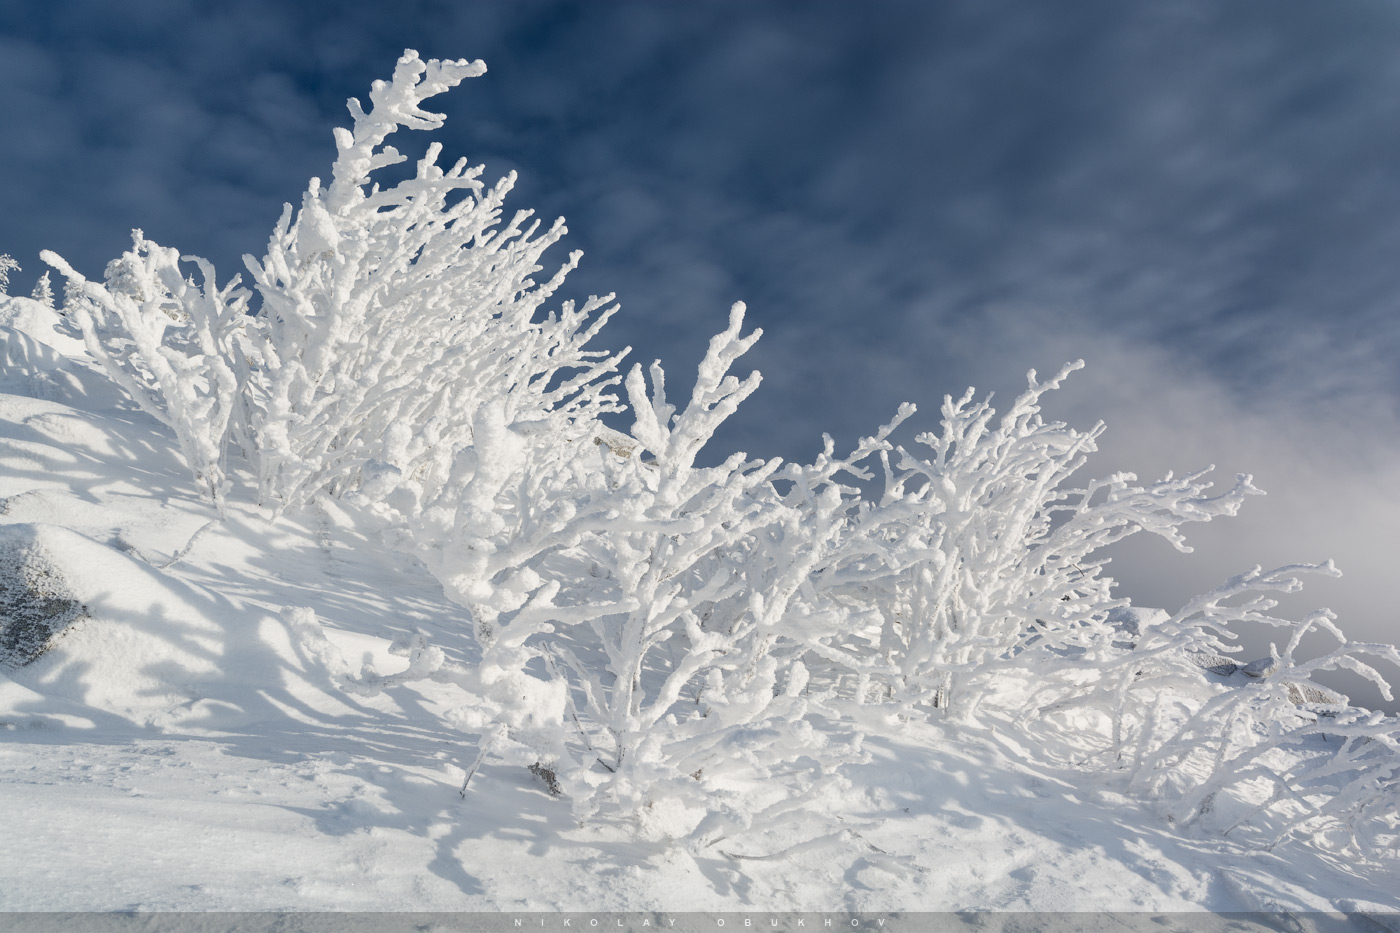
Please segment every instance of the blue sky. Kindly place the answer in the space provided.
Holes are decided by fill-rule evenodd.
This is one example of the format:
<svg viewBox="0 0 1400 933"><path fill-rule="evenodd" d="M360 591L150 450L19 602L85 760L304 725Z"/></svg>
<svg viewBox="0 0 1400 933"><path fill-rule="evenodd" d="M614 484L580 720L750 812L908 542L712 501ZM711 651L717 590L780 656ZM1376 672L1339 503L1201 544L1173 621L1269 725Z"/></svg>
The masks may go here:
<svg viewBox="0 0 1400 933"><path fill-rule="evenodd" d="M284 201L297 201L309 176L327 174L347 96L362 96L408 46L429 57L484 58L490 71L439 100L446 153L522 175L512 205L569 218L569 246L586 251L574 293L617 292L623 305L604 341L665 362L679 384L739 298L767 335L751 356L766 382L722 439L726 449L808 458L824 430L849 443L910 399L931 419L943 394L967 387L1014 394L1031 366L1045 372L1080 356L1089 362L1049 409L1074 424L1109 423L1095 473L1132 468L1147 477L1217 463L1223 473L1253 472L1270 497L1250 502L1243 517L1198 532L1199 555L1181 559L1164 546L1129 548L1116 567L1140 602L1169 604L1252 565L1336 557L1348 577L1312 588L1358 634L1400 639L1390 581L1400 527L1400 7L1378 2L1044 3L1033 0L813 2L347 2L68 2L0 7L0 248L24 264L11 289L26 292L48 247L96 275L139 225L155 241L212 259L225 277L241 269L240 254L260 251Z"/></svg>

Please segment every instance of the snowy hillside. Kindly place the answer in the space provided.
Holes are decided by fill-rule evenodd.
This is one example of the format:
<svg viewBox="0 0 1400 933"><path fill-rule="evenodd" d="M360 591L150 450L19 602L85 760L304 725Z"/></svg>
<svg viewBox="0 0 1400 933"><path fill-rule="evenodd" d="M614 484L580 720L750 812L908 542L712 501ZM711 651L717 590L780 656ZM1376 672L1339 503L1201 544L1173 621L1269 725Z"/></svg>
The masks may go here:
<svg viewBox="0 0 1400 933"><path fill-rule="evenodd" d="M610 296L577 305L552 299L576 255L550 280L532 278L562 230L500 220L511 178L489 189L464 162L443 170L432 148L412 178L382 189L368 179L397 156L385 137L441 122L417 105L485 68L404 57L392 82L377 83L368 114L355 102L329 187L313 180L298 211L289 207L261 258L248 257L253 291L141 236L97 281L45 255L69 279L60 313L39 300L0 296L0 891L3 911L387 911L1266 912L1395 914L1400 908L1400 727L1313 680L1340 667L1368 675L1400 660L1394 646L1349 643L1326 612L1297 621L1272 616L1270 596L1331 565L1243 573L1180 609L1131 608L1105 575L1105 547L1139 530L1182 544L1185 524L1231 515L1254 490L1247 477L1216 493L1205 476L1076 478L1098 435L1041 420L1038 401L1076 368L1030 386L1000 415L970 394L944 401L940 426L905 446L892 437L912 405L854 449L803 465L698 456L715 429L759 383L728 374L750 344L739 305L711 344L689 397L668 401L661 365L617 377L622 356L586 349L613 312ZM1269 658L1228 657L1239 625L1277 629Z"/></svg>

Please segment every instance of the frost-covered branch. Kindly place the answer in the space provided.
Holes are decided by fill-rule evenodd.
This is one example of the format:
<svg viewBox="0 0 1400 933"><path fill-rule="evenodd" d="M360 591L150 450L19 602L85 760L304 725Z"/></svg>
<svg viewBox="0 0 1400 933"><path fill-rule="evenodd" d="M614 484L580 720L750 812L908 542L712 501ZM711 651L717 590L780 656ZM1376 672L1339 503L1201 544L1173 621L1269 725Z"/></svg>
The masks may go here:
<svg viewBox="0 0 1400 933"><path fill-rule="evenodd" d="M1117 474L1076 489L1065 485L1094 449L1102 424L1084 432L1040 417L1041 398L1084 364L1077 361L1043 383L1031 371L1027 389L998 420L989 400L974 402L972 392L943 402L941 430L916 436L923 453L886 442L891 426L858 453L862 457L878 456L885 483L879 500L848 509L841 544L812 580L816 611L838 615L874 611L863 623L838 625L819 652L885 684L887 697L906 708L925 704L971 716L996 669L1029 662L1020 654L1034 644L1041 652L1070 650L1105 628L1107 613L1126 602L1111 594L1112 580L1102 574L1106 549L1139 530L1154 533L1185 550L1180 525L1235 513L1245 496L1258 492L1245 476L1222 495L1210 495L1204 472L1138 487L1132 474ZM874 624L879 637L864 633Z"/></svg>
<svg viewBox="0 0 1400 933"><path fill-rule="evenodd" d="M1026 709L1036 735L1068 737L1063 724L1076 723L1075 731L1091 742L1098 731L1084 724L1101 722L1106 746L1092 758L1124 773L1130 791L1158 803L1170 820L1180 825L1201 821L1230 834L1248 825L1263 831L1268 845L1276 845L1302 829L1342 833L1341 844L1366 857L1400 848L1400 812L1396 781L1400 771L1400 727L1394 718L1354 708L1345 696L1317 681L1318 674L1347 669L1374 683L1388 699L1391 690L1373 661L1400 665L1400 652L1394 646L1348 642L1329 611L1315 611L1297 622L1271 613L1277 602L1268 594L1297 592L1303 574L1338 575L1331 564L1287 566L1267 573L1256 567L1134 632L1108 632L1094 649L1057 657L1056 667L1028 671L1040 701L1038 713ZM1287 634L1283 649L1271 644L1269 656L1239 665L1227 660L1242 624L1271 626ZM1300 644L1311 632L1332 638L1336 646L1313 658L1298 655Z"/></svg>
<svg viewBox="0 0 1400 933"><path fill-rule="evenodd" d="M133 248L108 265L104 283L90 282L54 252L44 251L40 256L68 279L64 313L80 330L89 352L142 409L175 432L183 454L203 494L222 511L226 487L224 459L230 434L236 427L249 374L236 344L245 325L249 295L236 278L220 290L211 264L198 257L181 257L177 251L148 241L140 230L133 230ZM182 260L192 263L201 275L198 283L180 267Z"/></svg>
<svg viewBox="0 0 1400 933"><path fill-rule="evenodd" d="M359 488L370 468L383 497L396 485L409 516L431 506L449 478L459 452L473 444L473 426L482 410L498 405L509 423L537 422L541 431L587 434L596 415L617 409L607 378L622 356L584 349L615 310L610 296L590 298L581 308L570 301L541 319L538 312L580 260L576 251L552 277L537 283L540 257L566 232L561 221L542 232L527 210L502 225L501 206L515 179L511 174L489 188L479 179L483 169L459 160L448 169L437 165L441 145L433 143L412 177L384 189L371 183L374 173L404 159L385 139L398 129L436 130L444 118L420 109L421 102L485 71L481 63L427 61L408 50L388 83L376 81L368 113L352 99L353 128L336 131L338 153L329 190L313 179L296 213L288 205L261 260L244 257L263 300L255 346L261 374L256 425L260 497L279 508L291 507L323 489L338 495Z"/></svg>

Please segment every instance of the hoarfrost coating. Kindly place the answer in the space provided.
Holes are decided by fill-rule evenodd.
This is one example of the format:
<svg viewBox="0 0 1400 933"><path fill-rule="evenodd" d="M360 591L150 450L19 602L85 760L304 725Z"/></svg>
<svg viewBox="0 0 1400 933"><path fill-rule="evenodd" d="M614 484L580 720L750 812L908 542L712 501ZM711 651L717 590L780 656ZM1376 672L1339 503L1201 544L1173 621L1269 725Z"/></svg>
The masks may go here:
<svg viewBox="0 0 1400 933"><path fill-rule="evenodd" d="M312 180L297 211L287 206L245 290L236 278L219 288L213 265L133 234L133 247L92 282L50 252L43 257L68 279L61 317L39 301L7 298L6 379L15 396L5 521L35 523L34 540L56 540L40 516L81 514L40 504L88 482L81 467L23 433L69 431L104 465L176 449L189 475L134 494L181 502L159 549L138 541L156 521L149 505L122 504L139 517L104 532L114 501L101 485L84 493L101 505L61 534L85 536L91 558L65 571L87 614L12 674L19 706L48 711L61 690L69 721L233 730L277 734L345 709L380 741L458 763L426 784L460 822L514 779L566 799L580 833L616 832L631 852L693 859L721 899L734 896L736 864L837 858L861 889L910 896L933 854L889 847L909 813L936 810L956 757L927 743L966 743L1004 768L1009 746L1032 767L1136 798L1161 817L1152 832L1186 832L1226 851L1288 849L1301 859L1347 858L1377 880L1395 872L1400 736L1394 719L1356 707L1315 675L1347 668L1389 689L1375 663L1400 664L1393 645L1350 643L1328 612L1295 621L1272 611L1306 574L1336 575L1331 563L1247 571L1173 612L1133 612L1105 571L1114 544L1143 530L1186 550L1183 525L1233 515L1256 489L1247 475L1215 493L1205 470L1143 483L1130 473L1077 481L1104 426L1083 431L1042 419L1041 400L1083 364L1037 379L1000 415L973 391L943 400L938 427L899 443L913 404L843 454L829 437L811 464L701 454L761 380L730 372L756 341L738 303L706 352L684 405L670 393L660 362L619 375L623 353L587 349L617 309L609 296L547 309L579 255L539 283L533 278L565 227L501 214L513 175L488 188L463 160L444 170L434 143L412 177L381 188L373 173L403 160L387 139L400 128L432 130L443 120L420 104L485 69L479 63L424 61L409 50L337 137L331 186ZM1226 669L1240 625L1268 625L1286 636L1258 663ZM276 542L307 542L330 558L301 583L275 569ZM415 599L333 596L352 561L394 592L414 580ZM893 791L871 776L892 761L925 761L936 776ZM148 612L103 590L105 577L148 580ZM117 657L147 672L142 704L124 700ZM82 422L145 424L140 453L110 430L73 428ZM373 822L406 801L354 810ZM1321 635L1334 644L1313 658L1300 645ZM263 658L228 670L219 660Z"/></svg>

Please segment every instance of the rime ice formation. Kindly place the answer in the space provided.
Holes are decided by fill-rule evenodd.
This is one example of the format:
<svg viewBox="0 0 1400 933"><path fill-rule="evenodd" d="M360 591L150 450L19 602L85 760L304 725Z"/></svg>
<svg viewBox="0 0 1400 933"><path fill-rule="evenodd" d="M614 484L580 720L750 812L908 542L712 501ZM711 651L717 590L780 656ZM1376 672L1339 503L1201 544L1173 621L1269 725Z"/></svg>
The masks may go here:
<svg viewBox="0 0 1400 933"><path fill-rule="evenodd" d="M463 159L444 169L433 143L411 177L380 185L375 173L404 159L387 141L399 129L433 131L444 119L419 105L485 68L406 54L337 136L331 185L312 179L297 210L288 205L245 285L134 231L132 248L91 280L51 252L43 257L68 279L60 312L40 300L0 297L0 552L11 557L0 586L6 673L0 681L1 782L26 805L8 816L0 865L2 907L123 906L118 890L163 907L559 908L599 898L619 908L753 905L861 909L1395 909L1400 728L1315 680L1332 669L1356 671L1389 690L1373 662L1400 663L1394 646L1349 642L1327 611L1289 620L1272 600L1331 564L1248 570L1174 611L1133 608L1105 571L1113 544L1144 531L1186 550L1185 526L1234 514L1256 489L1245 475L1217 492L1204 470L1144 483L1131 474L1077 480L1104 426L1081 430L1042 418L1041 401L1082 363L1028 384L1001 414L972 392L944 399L936 423L901 441L913 404L845 452L829 438L811 464L709 452L715 432L760 383L732 371L756 340L740 303L707 348L689 392L675 392L661 363L622 370L623 353L591 349L616 307L611 296L556 300L577 253L540 279L542 256L566 231L502 210L512 175L489 187ZM77 877L104 859L98 844L70 870L56 864L87 821L104 831L166 833L170 864L104 866L111 888ZM221 832L220 856L196 855L170 826L194 811ZM1232 643L1240 625L1270 626L1278 636L1269 656L1240 665ZM64 782L98 796L99 816L42 787ZM606 881L575 868L606 848L617 862ZM256 857L272 834L292 839L276 867ZM369 882L349 896L351 861Z"/></svg>

